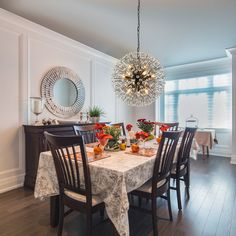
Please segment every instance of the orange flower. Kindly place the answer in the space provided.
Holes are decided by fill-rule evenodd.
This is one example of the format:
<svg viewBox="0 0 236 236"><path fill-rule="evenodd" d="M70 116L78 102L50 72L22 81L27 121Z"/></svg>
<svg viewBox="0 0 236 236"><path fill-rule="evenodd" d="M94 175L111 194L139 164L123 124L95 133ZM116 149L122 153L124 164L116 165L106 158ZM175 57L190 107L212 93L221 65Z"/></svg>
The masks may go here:
<svg viewBox="0 0 236 236"><path fill-rule="evenodd" d="M163 132L167 131L170 127L170 126L164 124L160 126L160 130Z"/></svg>
<svg viewBox="0 0 236 236"><path fill-rule="evenodd" d="M106 125L107 124L96 123L94 127L95 130L102 130Z"/></svg>
<svg viewBox="0 0 236 236"><path fill-rule="evenodd" d="M102 139L106 140L107 139L113 139L113 137L111 135L103 133L104 132L99 132L101 133L96 133L97 140L98 138L99 140Z"/></svg>

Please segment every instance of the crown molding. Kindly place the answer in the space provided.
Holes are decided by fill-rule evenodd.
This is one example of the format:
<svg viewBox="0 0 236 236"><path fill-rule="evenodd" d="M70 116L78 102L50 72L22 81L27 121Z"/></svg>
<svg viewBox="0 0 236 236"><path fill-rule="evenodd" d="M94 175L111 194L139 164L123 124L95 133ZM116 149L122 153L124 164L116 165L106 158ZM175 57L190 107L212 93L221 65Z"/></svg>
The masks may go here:
<svg viewBox="0 0 236 236"><path fill-rule="evenodd" d="M231 56L236 55L236 45L235 47L229 48L226 49L226 53L228 57L233 57Z"/></svg>

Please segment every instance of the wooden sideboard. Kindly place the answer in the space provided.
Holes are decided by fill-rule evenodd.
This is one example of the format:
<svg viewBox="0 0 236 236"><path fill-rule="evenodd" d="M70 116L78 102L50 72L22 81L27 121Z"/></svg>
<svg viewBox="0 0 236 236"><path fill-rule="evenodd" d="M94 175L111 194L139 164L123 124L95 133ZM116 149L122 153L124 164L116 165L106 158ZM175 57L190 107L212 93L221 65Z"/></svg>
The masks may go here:
<svg viewBox="0 0 236 236"><path fill-rule="evenodd" d="M73 124L67 124L65 125L52 125L42 126L24 125L25 137L25 177L24 186L29 188L34 189L36 178L40 153L48 150L48 147L45 140L44 135L44 131L59 135L74 135ZM75 124L78 125L89 125L87 124Z"/></svg>

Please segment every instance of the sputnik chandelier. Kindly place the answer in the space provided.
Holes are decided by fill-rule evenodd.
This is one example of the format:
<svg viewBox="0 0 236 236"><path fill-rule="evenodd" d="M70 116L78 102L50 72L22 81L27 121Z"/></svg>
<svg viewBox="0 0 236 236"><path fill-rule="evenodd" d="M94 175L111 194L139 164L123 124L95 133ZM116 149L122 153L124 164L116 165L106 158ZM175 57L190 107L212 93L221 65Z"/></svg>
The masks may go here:
<svg viewBox="0 0 236 236"><path fill-rule="evenodd" d="M155 101L160 95L163 92L165 83L165 78L163 69L159 61L146 53L140 52L140 0L138 0L138 4L137 15L138 19L137 32L137 51L127 54L115 65L114 70L112 77L112 81L115 93L119 97L126 103L131 106L135 106L137 107L149 105Z"/></svg>

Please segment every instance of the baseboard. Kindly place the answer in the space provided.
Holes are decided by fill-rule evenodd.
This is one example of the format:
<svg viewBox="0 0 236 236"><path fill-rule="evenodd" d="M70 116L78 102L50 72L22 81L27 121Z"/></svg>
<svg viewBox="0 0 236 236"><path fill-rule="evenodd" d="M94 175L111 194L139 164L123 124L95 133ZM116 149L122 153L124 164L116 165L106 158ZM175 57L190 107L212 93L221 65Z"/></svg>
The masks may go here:
<svg viewBox="0 0 236 236"><path fill-rule="evenodd" d="M221 145L217 144L219 145L215 145L211 151L210 149L210 155L212 155L226 157L230 158L231 156L231 147L227 145Z"/></svg>
<svg viewBox="0 0 236 236"><path fill-rule="evenodd" d="M18 175L6 178L2 178L0 181L0 193L3 193L17 188L22 187L24 182L24 178L25 174L22 174Z"/></svg>
<svg viewBox="0 0 236 236"><path fill-rule="evenodd" d="M235 164L236 166L236 155L231 155L231 164Z"/></svg>

